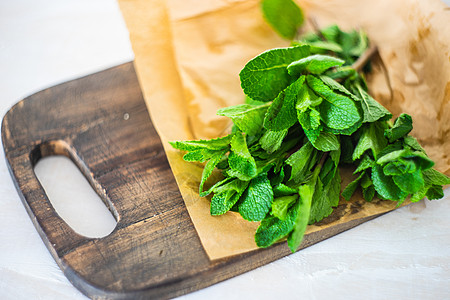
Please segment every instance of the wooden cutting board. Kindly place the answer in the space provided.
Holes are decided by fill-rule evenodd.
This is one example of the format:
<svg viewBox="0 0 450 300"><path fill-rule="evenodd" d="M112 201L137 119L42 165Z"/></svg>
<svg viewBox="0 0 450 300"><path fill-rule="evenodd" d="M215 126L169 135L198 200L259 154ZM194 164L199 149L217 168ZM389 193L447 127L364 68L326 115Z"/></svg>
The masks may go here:
<svg viewBox="0 0 450 300"><path fill-rule="evenodd" d="M284 242L268 248L211 262L204 251L184 204L166 158L162 145L150 119L132 63L127 63L114 68L44 90L21 101L10 110L3 119L2 138L8 165L18 192L32 220L44 242L60 267L71 282L86 295L93 298L104 297L119 299L160 298L170 298L197 290L253 269L291 253ZM77 165L117 219L117 226L111 234L102 238L87 238L74 232L56 213L34 173L33 169L38 160L48 155L66 155ZM374 214L324 229L306 236L302 246L306 247L362 223L379 215ZM333 220L341 216L343 212L354 213L360 206L350 203L340 205L329 219Z"/></svg>

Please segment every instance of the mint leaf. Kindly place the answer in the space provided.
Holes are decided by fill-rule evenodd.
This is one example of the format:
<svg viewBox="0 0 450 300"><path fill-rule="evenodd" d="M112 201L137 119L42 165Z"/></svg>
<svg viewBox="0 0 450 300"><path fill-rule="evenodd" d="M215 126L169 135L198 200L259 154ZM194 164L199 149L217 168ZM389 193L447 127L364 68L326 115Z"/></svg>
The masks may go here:
<svg viewBox="0 0 450 300"><path fill-rule="evenodd" d="M302 76L290 85L276 97L272 104L269 108L266 114L264 121L264 127L269 130L276 131L284 130L289 128L296 123L297 119L297 115L295 105L297 101L297 97L305 79L306 77Z"/></svg>
<svg viewBox="0 0 450 300"><path fill-rule="evenodd" d="M307 82L310 88L318 94L325 100L319 105L319 109L322 119L327 126L334 129L344 129L349 128L361 119L355 104L351 99L342 95L335 93L319 79L311 75L307 75Z"/></svg>
<svg viewBox="0 0 450 300"><path fill-rule="evenodd" d="M318 222L331 214L333 210L333 207L337 206L339 202L339 197L341 185L341 180L340 173L337 167L334 175L328 183L323 186L322 184L326 182L320 179L320 174L316 184L314 196L312 200L309 220L309 224L314 224L312 223Z"/></svg>
<svg viewBox="0 0 450 300"><path fill-rule="evenodd" d="M255 234L255 241L258 247L266 248L270 246L277 241L287 236L293 229L298 212L299 202L297 201L295 205L289 209L285 220L281 220L276 217L268 217L261 221L261 223L257 230Z"/></svg>
<svg viewBox="0 0 450 300"><path fill-rule="evenodd" d="M233 137L231 141L231 150L228 159L229 165L231 169L228 172L229 176L234 177L247 181L251 179L257 175L257 169L255 159L251 155L248 149L245 138L243 134L238 131Z"/></svg>
<svg viewBox="0 0 450 300"><path fill-rule="evenodd" d="M325 53L329 51L336 52L342 52L342 48L339 44L332 42L327 41L323 41L317 40L319 41L308 41L298 42L294 41L293 44L305 45L305 44L310 46L311 52L312 53Z"/></svg>
<svg viewBox="0 0 450 300"><path fill-rule="evenodd" d="M221 215L229 211L238 200L247 187L249 182L238 180L240 179L235 179L225 183L214 188L214 195L211 200L210 213L212 215Z"/></svg>
<svg viewBox="0 0 450 300"><path fill-rule="evenodd" d="M216 150L200 149L202 150L197 150L186 153L183 157L184 160L189 162L196 161L200 162L204 162L209 159L216 155L217 151L221 153L224 150Z"/></svg>
<svg viewBox="0 0 450 300"><path fill-rule="evenodd" d="M315 188L320 170L320 167L316 167L310 179L304 184L299 187L299 193L300 197L299 204L297 209L298 213L295 219L295 224L292 231L289 235L287 240L289 248L294 253L300 245L303 239L304 233L308 224L310 216L311 205L313 196L315 191Z"/></svg>
<svg viewBox="0 0 450 300"><path fill-rule="evenodd" d="M282 183L276 184L278 185L273 186L273 189L274 197L278 197L287 196L298 193L297 189L290 187Z"/></svg>
<svg viewBox="0 0 450 300"><path fill-rule="evenodd" d="M442 186L445 185L450 184L450 178L443 174L433 169L427 169L422 172L423 177L424 181L424 187L414 194L413 194L411 198L411 202L418 202L426 196L429 200L439 199L443 197L443 193Z"/></svg>
<svg viewBox="0 0 450 300"><path fill-rule="evenodd" d="M364 199L368 202L372 201L372 200L374 197L376 192L372 181L370 177L367 172L363 172L365 173L362 178L361 181L361 186L363 194Z"/></svg>
<svg viewBox="0 0 450 300"><path fill-rule="evenodd" d="M409 135L408 135L404 137L404 143L410 147L414 150L418 151L425 152L424 150L419 143L416 138L413 137Z"/></svg>
<svg viewBox="0 0 450 300"><path fill-rule="evenodd" d="M180 150L186 151L205 150L221 150L228 147L234 135L235 134L231 134L224 137L215 139L208 140L188 141L170 141L169 144L174 148Z"/></svg>
<svg viewBox="0 0 450 300"><path fill-rule="evenodd" d="M426 196L429 200L433 200L440 199L444 197L444 194L442 186L438 185L432 185L428 190L426 194Z"/></svg>
<svg viewBox="0 0 450 300"><path fill-rule="evenodd" d="M288 132L288 130L287 129L279 131L275 131L267 130L260 139L259 143L264 150L268 153L270 154L274 152L279 149L282 143Z"/></svg>
<svg viewBox="0 0 450 300"><path fill-rule="evenodd" d="M320 133L317 138L313 141L311 141L315 148L317 149L325 152L338 150L340 146L339 140L338 139L334 134L326 132L320 132Z"/></svg>
<svg viewBox="0 0 450 300"><path fill-rule="evenodd" d="M355 101L360 103L360 99L357 97L346 88L335 80L328 76L322 75L318 77L321 79L319 80L321 80L330 88L335 91L337 91L349 97Z"/></svg>
<svg viewBox="0 0 450 300"><path fill-rule="evenodd" d="M295 201L299 198L298 193L294 195L284 196L276 198L274 200L272 204L272 215L284 221L285 220L287 216L288 208L295 203Z"/></svg>
<svg viewBox="0 0 450 300"><path fill-rule="evenodd" d="M397 140L404 136L406 136L412 129L412 119L410 115L402 113L396 120L395 119L394 126L390 129L386 129L385 134L386 138L388 138L389 142L392 143Z"/></svg>
<svg viewBox="0 0 450 300"><path fill-rule="evenodd" d="M316 110L313 108L309 108L304 112L297 111L298 113L297 117L299 122L300 123L305 134L310 141L313 142L318 138L321 132L322 128L320 124L320 113Z"/></svg>
<svg viewBox="0 0 450 300"><path fill-rule="evenodd" d="M363 115L363 123L369 123L374 122L378 120L388 120L392 118L392 114L385 108L379 103L375 100L364 90L358 85L356 90L358 95L361 99L361 103L364 114Z"/></svg>
<svg viewBox="0 0 450 300"><path fill-rule="evenodd" d="M365 174L365 172L363 172L354 180L348 184L345 188L342 193L342 195L348 202L360 184L360 182L362 178Z"/></svg>
<svg viewBox="0 0 450 300"><path fill-rule="evenodd" d="M335 57L325 55L315 54L317 55L312 55L293 62L286 68L291 76L297 76L303 72L303 71L307 71L313 74L320 74L328 69L333 67L340 66L344 63L344 61Z"/></svg>
<svg viewBox="0 0 450 300"><path fill-rule="evenodd" d="M357 131L361 126L362 122L362 118L355 123L355 124L348 128L342 129L335 129L331 128L326 125L323 125L323 131L326 132L332 133L338 135L351 135Z"/></svg>
<svg viewBox="0 0 450 300"><path fill-rule="evenodd" d="M362 159L361 159L357 168L354 172L353 174L355 174L363 171L369 168L373 167L374 163L375 163L374 160L371 159L369 155L365 154L367 155L363 155Z"/></svg>
<svg viewBox="0 0 450 300"><path fill-rule="evenodd" d="M266 20L279 35L287 39L292 40L295 36L299 28L302 24L304 19L303 14L301 10L296 3L291 0L261 0L261 6L263 15Z"/></svg>
<svg viewBox="0 0 450 300"><path fill-rule="evenodd" d="M408 194L402 190L396 185L391 176L388 176L384 174L381 166L375 165L372 169L372 179L376 192L386 199L397 201L401 201L406 198Z"/></svg>
<svg viewBox="0 0 450 300"><path fill-rule="evenodd" d="M271 207L273 200L273 193L271 185L266 173L264 173L251 180L248 188L242 197L242 202L239 206L239 212L244 219L251 221L259 221L263 220L269 211Z"/></svg>
<svg viewBox="0 0 450 300"><path fill-rule="evenodd" d="M210 193L207 193L203 192L203 187L205 183L212 173L214 169L221 160L224 155L226 154L227 150L222 150L224 151L219 151L206 163L202 173L202 177L201 180L199 187L199 195L203 197L208 195Z"/></svg>
<svg viewBox="0 0 450 300"><path fill-rule="evenodd" d="M415 165L416 169L425 170L434 166L434 162L427 157L423 152L419 151L414 151L414 152L409 149L404 149L400 150L396 150L379 157L377 161L378 164L383 165L392 162L398 161L407 163L408 161L412 161ZM415 169L412 170L415 171Z"/></svg>
<svg viewBox="0 0 450 300"><path fill-rule="evenodd" d="M429 169L423 171L424 180L429 184L437 185L441 185L441 186L450 184L450 178L447 176L433 169Z"/></svg>
<svg viewBox="0 0 450 300"><path fill-rule="evenodd" d="M417 171L412 173L408 173L392 176L393 180L398 187L405 192L411 194L418 192L420 189L424 187L424 181L421 170L417 170Z"/></svg>
<svg viewBox="0 0 450 300"><path fill-rule="evenodd" d="M272 100L293 81L286 68L290 63L309 55L309 46L296 46L298 47L281 48L269 50L259 55L248 62L239 74L241 82L241 86L245 94L254 100L266 102Z"/></svg>
<svg viewBox="0 0 450 300"><path fill-rule="evenodd" d="M361 129L361 136L357 144L353 153L352 159L355 160L359 159L367 150L372 150L372 153L375 159L380 151L386 147L387 141L384 135L384 130L380 123L376 122L377 123L371 123Z"/></svg>
<svg viewBox="0 0 450 300"><path fill-rule="evenodd" d="M246 133L249 135L255 135L259 132L263 125L264 117L266 113L269 103L256 105L246 104L242 104L228 107L217 110L217 115L224 116L231 118L233 122L241 131Z"/></svg>
<svg viewBox="0 0 450 300"><path fill-rule="evenodd" d="M405 159L399 158L400 159L387 163L383 168L383 172L387 175L393 176L394 175L400 175L408 173L413 173L420 169L413 160L409 159Z"/></svg>
<svg viewBox="0 0 450 300"><path fill-rule="evenodd" d="M313 109L313 107L317 106L322 102L322 98L318 97L308 86L309 85L303 84L298 94L298 100L296 105L297 113L303 113L307 111L309 109Z"/></svg>
<svg viewBox="0 0 450 300"><path fill-rule="evenodd" d="M286 164L292 167L291 174L289 179L288 184L295 186L305 181L310 173L310 167L317 162L318 157L317 156L317 150L313 147L311 143L308 142L302 146L299 150L294 153L286 160Z"/></svg>

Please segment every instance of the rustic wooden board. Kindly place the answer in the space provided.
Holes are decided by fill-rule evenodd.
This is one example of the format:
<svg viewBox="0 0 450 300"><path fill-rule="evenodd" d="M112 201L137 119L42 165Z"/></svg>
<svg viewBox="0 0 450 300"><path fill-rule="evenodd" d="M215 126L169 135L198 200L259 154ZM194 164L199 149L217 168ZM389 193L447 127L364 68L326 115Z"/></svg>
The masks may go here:
<svg viewBox="0 0 450 300"><path fill-rule="evenodd" d="M203 249L186 209L165 156L162 145L149 117L132 63L128 63L111 69L44 90L21 101L10 110L3 119L2 130L2 139L9 168L19 194L35 226L52 255L70 281L88 297L104 297L121 299L158 298L169 298L197 290L253 269L289 254L289 250L284 243L245 254L214 261L210 261ZM116 217L118 224L111 234L103 238L87 238L76 233L58 216L33 172L33 167L39 159L51 155L65 155L72 159ZM376 217L376 214L334 226L307 236L301 246L306 247ZM328 220L334 220L347 211L351 213L359 208L350 202L340 205Z"/></svg>

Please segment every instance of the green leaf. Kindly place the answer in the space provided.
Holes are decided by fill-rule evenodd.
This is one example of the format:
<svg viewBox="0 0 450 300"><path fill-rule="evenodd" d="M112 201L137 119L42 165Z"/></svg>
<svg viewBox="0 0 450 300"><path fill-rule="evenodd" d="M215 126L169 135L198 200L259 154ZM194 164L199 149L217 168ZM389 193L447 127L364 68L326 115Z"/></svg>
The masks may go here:
<svg viewBox="0 0 450 300"><path fill-rule="evenodd" d="M320 126L320 113L316 110L312 108L304 112L298 112L297 118L305 134L310 141L313 142L317 139L321 132L322 128L322 126Z"/></svg>
<svg viewBox="0 0 450 300"><path fill-rule="evenodd" d="M293 79L288 73L286 67L292 62L307 56L309 55L309 46L296 46L298 47L281 48L269 50L259 55L248 62L239 74L241 82L241 86L245 94L254 100L266 102L270 101L277 97L279 93L292 83Z"/></svg>
<svg viewBox="0 0 450 300"><path fill-rule="evenodd" d="M411 196L410 201L414 203L415 202L417 202L421 200L425 197L428 190L431 186L429 186L425 185L422 189L415 193Z"/></svg>
<svg viewBox="0 0 450 300"><path fill-rule="evenodd" d="M440 185L442 185L441 186L450 184L450 178L436 170L432 169L428 169L423 171L423 173L424 179L427 184Z"/></svg>
<svg viewBox="0 0 450 300"><path fill-rule="evenodd" d="M369 155L365 154L360 161L358 166L356 170L355 170L353 174L355 174L363 171L369 168L373 167L374 163L375 163L374 160L371 159Z"/></svg>
<svg viewBox="0 0 450 300"><path fill-rule="evenodd" d="M366 172L363 172L354 180L348 184L345 188L342 193L342 195L348 202L360 184L360 182L365 173Z"/></svg>
<svg viewBox="0 0 450 300"><path fill-rule="evenodd" d="M335 91L337 91L349 97L355 101L356 102L360 102L360 99L357 97L346 88L335 80L328 76L322 75L318 77L321 79L319 80L321 80L330 88Z"/></svg>
<svg viewBox="0 0 450 300"><path fill-rule="evenodd" d="M312 143L316 149L320 150L325 152L338 150L340 148L340 144L338 139L334 134L326 132L320 132L319 136Z"/></svg>
<svg viewBox="0 0 450 300"><path fill-rule="evenodd" d="M350 127L345 129L334 129L329 127L324 124L323 127L323 131L326 132L332 133L338 135L351 135L355 132L361 127L362 123L362 119L360 119L360 120Z"/></svg>
<svg viewBox="0 0 450 300"><path fill-rule="evenodd" d="M304 184L299 187L299 193L300 197L297 216L295 220L295 224L292 231L289 235L287 240L289 248L294 253L300 245L303 239L304 233L308 224L310 216L311 205L313 196L315 191L315 188L320 170L320 167L316 167L310 179Z"/></svg>
<svg viewBox="0 0 450 300"><path fill-rule="evenodd" d="M228 107L217 110L217 115L229 117L238 128L249 135L256 135L261 129L263 125L264 117L266 113L269 103L256 105L246 104L242 104Z"/></svg>
<svg viewBox="0 0 450 300"><path fill-rule="evenodd" d="M296 104L297 113L301 113L305 112L309 109L318 105L322 102L322 98L318 97L306 84L303 84L299 92L298 93L298 100Z"/></svg>
<svg viewBox="0 0 450 300"><path fill-rule="evenodd" d="M376 192L386 199L390 200L399 201L403 200L407 197L407 193L403 191L396 185L391 176L386 176L383 172L382 167L376 164L372 169L372 179Z"/></svg>
<svg viewBox="0 0 450 300"><path fill-rule="evenodd" d="M317 55L312 55L293 62L286 68L291 76L297 76L305 70L313 74L320 74L332 67L341 66L344 62L344 61L335 57L325 55L315 54Z"/></svg>
<svg viewBox="0 0 450 300"><path fill-rule="evenodd" d="M396 150L379 157L376 163L382 165L392 162L397 161L405 161L405 163L408 161L413 161L417 169L424 170L431 168L434 164L434 162L426 156L427 155L420 151L414 151L414 152L409 149L403 149L399 150Z"/></svg>
<svg viewBox="0 0 450 300"><path fill-rule="evenodd" d="M171 141L169 142L172 147L176 149L186 151L205 150L221 150L228 147L234 135L235 134L231 134L224 137L215 139L207 140L182 141Z"/></svg>
<svg viewBox="0 0 450 300"><path fill-rule="evenodd" d="M394 126L390 129L386 129L385 134L386 138L388 138L389 142L392 143L397 140L407 135L412 129L413 128L412 123L412 119L410 115L402 113L396 120L395 119Z"/></svg>
<svg viewBox="0 0 450 300"><path fill-rule="evenodd" d="M244 219L251 221L260 221L264 219L269 211L271 207L273 200L273 193L272 188L266 174L264 173L253 179L252 179L246 192L242 196L242 202L239 206L239 212Z"/></svg>
<svg viewBox="0 0 450 300"><path fill-rule="evenodd" d="M348 97L335 93L319 79L311 75L307 75L307 80L309 87L318 94L325 100L319 105L319 109L322 119L327 126L334 129L345 129L349 128L358 122L361 118L354 102Z"/></svg>
<svg viewBox="0 0 450 300"><path fill-rule="evenodd" d="M298 44L305 44L310 46L311 52L312 53L325 53L328 51L336 52L340 52L342 51L342 47L338 44L333 42L325 41L314 41L308 42L303 42Z"/></svg>
<svg viewBox="0 0 450 300"><path fill-rule="evenodd" d="M359 140L356 146L352 156L353 160L358 160L368 149L372 150L372 154L376 159L379 152L386 147L387 141L384 135L384 130L379 122L374 123L370 123L366 126L361 129L362 132Z"/></svg>
<svg viewBox="0 0 450 300"><path fill-rule="evenodd" d="M264 150L268 153L270 154L274 152L279 149L282 143L288 132L288 130L287 129L279 131L275 131L267 130L260 139L259 143Z"/></svg>
<svg viewBox="0 0 450 300"><path fill-rule="evenodd" d="M288 209L291 205L295 203L295 201L299 198L298 193L294 195L284 196L276 198L274 200L272 204L272 215L284 221L286 219L287 215Z"/></svg>
<svg viewBox="0 0 450 300"><path fill-rule="evenodd" d="M233 137L231 141L231 151L228 158L229 165L231 169L228 172L229 176L234 177L247 181L251 179L257 175L257 170L256 163L254 159L251 155L248 149L245 138L243 134L238 131Z"/></svg>
<svg viewBox="0 0 450 300"><path fill-rule="evenodd" d="M444 196L442 186L445 185L450 184L450 178L443 174L433 169L427 169L422 172L423 177L424 181L424 187L411 196L411 202L418 202L426 196L430 200L440 199Z"/></svg>
<svg viewBox="0 0 450 300"><path fill-rule="evenodd" d="M246 181L242 181L238 179L234 179L222 185L217 186L214 190L214 195L211 200L210 211L210 215L220 215L225 213L230 210L233 206L239 199L242 194L250 183Z"/></svg>
<svg viewBox="0 0 450 300"><path fill-rule="evenodd" d="M222 153L223 150L216 150L200 149L202 150L197 150L186 153L183 157L184 160L189 162L196 161L200 162L204 162L210 159L215 156L218 152ZM226 152L229 149L225 149Z"/></svg>
<svg viewBox="0 0 450 300"><path fill-rule="evenodd" d="M392 114L390 112L374 99L364 90L358 85L357 87L357 91L361 100L361 105L364 113L363 116L363 123L369 123L374 122L378 120L388 120L392 118Z"/></svg>
<svg viewBox="0 0 450 300"><path fill-rule="evenodd" d="M282 183L276 184L278 185L273 186L273 189L274 197L278 197L287 196L298 193L298 190L294 188L288 186Z"/></svg>
<svg viewBox="0 0 450 300"><path fill-rule="evenodd" d="M214 156L206 163L202 173L202 176L201 181L199 187L199 193L201 197L205 197L210 193L203 192L203 187L205 183L212 173L217 164L221 161L222 157L226 154L227 150L221 151L223 152L218 151L215 156Z"/></svg>
<svg viewBox="0 0 450 300"><path fill-rule="evenodd" d="M266 20L279 35L287 39L292 40L295 36L299 28L302 24L304 20L302 11L297 5L296 3L291 0L261 0L261 6L263 15Z"/></svg>
<svg viewBox="0 0 450 300"><path fill-rule="evenodd" d="M438 185L432 185L428 190L426 194L426 197L430 200L435 200L440 199L444 197L444 194L442 186Z"/></svg>
<svg viewBox="0 0 450 300"><path fill-rule="evenodd" d="M409 135L408 135L404 137L404 143L410 147L414 150L418 151L425 152L425 151L421 146L417 140L417 139Z"/></svg>
<svg viewBox="0 0 450 300"><path fill-rule="evenodd" d="M284 130L289 128L297 122L297 115L295 107L300 88L301 88L306 77L302 76L300 78L290 85L276 97L272 104L269 108L266 114L264 121L264 127L269 130L276 131Z"/></svg>
<svg viewBox="0 0 450 300"><path fill-rule="evenodd" d="M405 192L411 194L415 193L424 187L424 181L421 170L417 170L416 172L412 173L407 173L399 175L392 176L393 180L398 187Z"/></svg>
<svg viewBox="0 0 450 300"><path fill-rule="evenodd" d="M362 190L363 194L363 198L368 202L371 202L375 196L376 191L375 190L373 183L369 175L368 176L369 172L364 172L364 174L362 178L360 183Z"/></svg>
<svg viewBox="0 0 450 300"><path fill-rule="evenodd" d="M281 220L276 217L269 217L262 220L260 225L257 230L255 234L255 241L258 247L266 248L272 245L272 244L288 235L293 229L298 212L299 200L296 204L289 209L285 220Z"/></svg>
<svg viewBox="0 0 450 300"><path fill-rule="evenodd" d="M295 186L305 181L307 177L310 173L310 166L316 162L318 158L317 155L317 150L313 147L311 143L308 142L302 146L299 150L294 153L286 160L286 164L292 166L291 174L288 183Z"/></svg>
<svg viewBox="0 0 450 300"><path fill-rule="evenodd" d="M421 169L418 169L414 161L410 159L405 159L399 158L398 160L392 161L388 163L383 167L383 171L385 175L389 175L391 176L396 175L400 175L409 173L413 173Z"/></svg>
<svg viewBox="0 0 450 300"><path fill-rule="evenodd" d="M320 180L320 174L316 184L314 196L312 200L310 213L309 224L312 224L320 221L331 214L333 210L333 207L337 206L339 202L339 197L341 185L341 179L338 167L336 169L334 175L328 183L321 186L325 181Z"/></svg>
<svg viewBox="0 0 450 300"><path fill-rule="evenodd" d="M339 37L342 32L338 26L334 24L320 30L321 33L324 38L329 41L339 42Z"/></svg>
<svg viewBox="0 0 450 300"><path fill-rule="evenodd" d="M348 164L353 164L352 155L352 154L354 150L354 146L351 137L349 136L342 135L341 137L340 135L341 153L341 157L340 159L343 163Z"/></svg>
<svg viewBox="0 0 450 300"><path fill-rule="evenodd" d="M283 166L276 166L272 171L271 177L270 175L269 177L270 183L273 188L274 196L274 197L283 196L281 195L277 195L275 191L279 185L283 185L282 182L284 181L285 175ZM283 195L287 195L289 194L285 194ZM284 165L284 160L283 163ZM288 193L291 194L293 193Z"/></svg>

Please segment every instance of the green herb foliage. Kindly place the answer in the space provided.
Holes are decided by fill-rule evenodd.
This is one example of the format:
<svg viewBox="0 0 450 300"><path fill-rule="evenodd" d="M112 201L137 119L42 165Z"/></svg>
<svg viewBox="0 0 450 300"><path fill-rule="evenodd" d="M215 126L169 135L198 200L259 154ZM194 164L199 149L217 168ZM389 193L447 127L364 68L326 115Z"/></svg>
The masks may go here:
<svg viewBox="0 0 450 300"><path fill-rule="evenodd" d="M232 210L238 212L245 220L262 222L254 235L258 247L268 247L281 239L287 238L287 244L293 252L299 248L308 224L315 224L330 215L339 202L341 186L339 167L341 163L354 164L356 179L344 188L342 197L349 200L359 187L366 201L371 201L376 196L385 200L396 201L399 205L410 195L413 203L423 198L438 199L443 197L442 185L450 184L450 178L431 168L434 164L417 141L409 133L412 129L412 118L404 113L391 124L392 114L369 95L363 74L358 73L350 67L367 49L369 44L367 36L361 31L344 32L335 25L292 42L292 47L268 50L248 62L239 74L243 91L246 96L246 103L220 109L217 114L230 118L234 124L234 131L225 137L209 140L170 142L174 148L187 152L183 158L187 161L197 161L205 164L199 188L200 197L211 194L211 215L220 215ZM263 0L262 7L265 18L284 38L293 39L303 19L302 11L290 0ZM217 182L207 182L215 169L221 170L224 178ZM208 190L204 190L204 185L209 185Z"/></svg>

